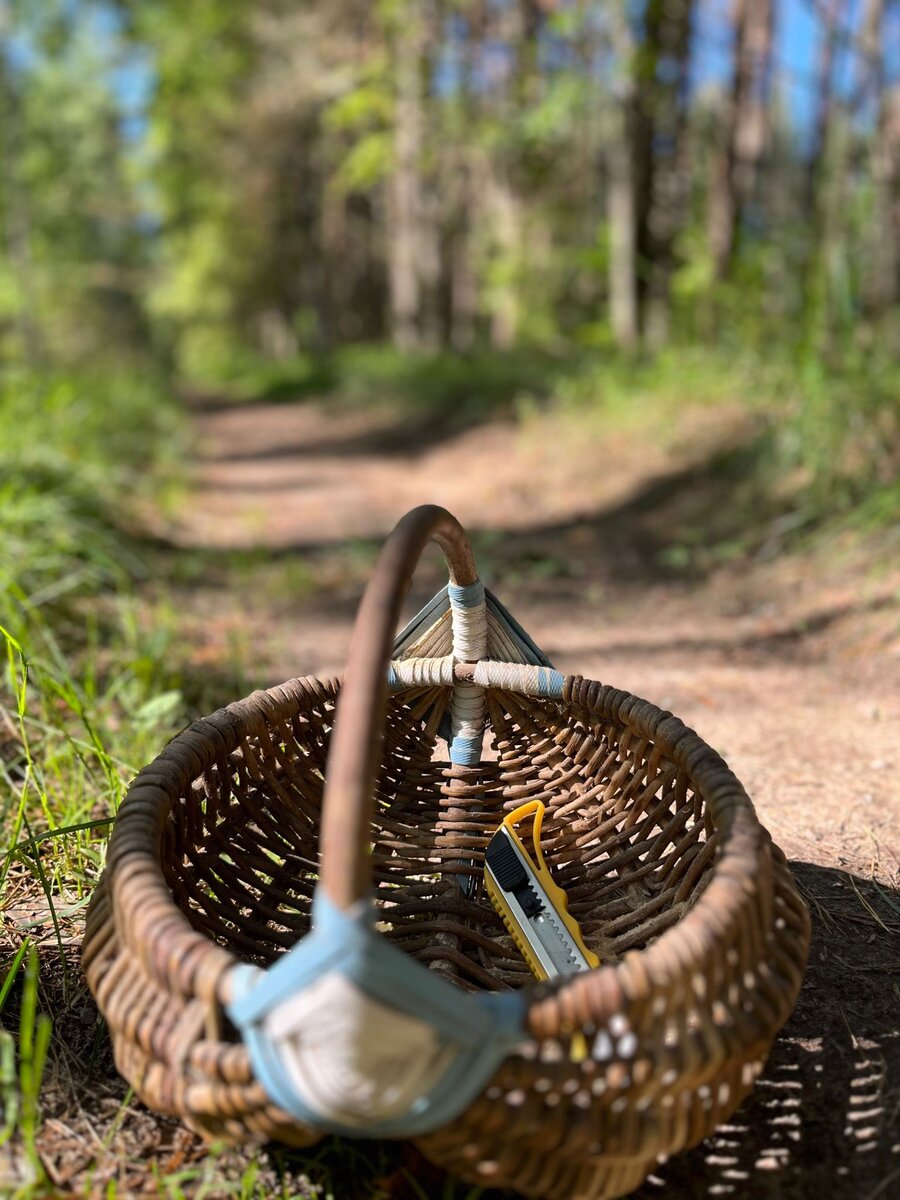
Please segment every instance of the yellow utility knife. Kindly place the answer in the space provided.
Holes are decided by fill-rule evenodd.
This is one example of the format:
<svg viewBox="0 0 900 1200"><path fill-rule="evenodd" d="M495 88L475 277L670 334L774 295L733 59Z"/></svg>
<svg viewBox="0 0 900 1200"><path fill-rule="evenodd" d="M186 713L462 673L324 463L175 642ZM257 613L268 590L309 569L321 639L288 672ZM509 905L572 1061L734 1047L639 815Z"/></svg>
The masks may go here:
<svg viewBox="0 0 900 1200"><path fill-rule="evenodd" d="M484 877L488 895L534 975L540 980L599 967L599 958L585 946L578 923L569 912L566 893L554 882L542 854L540 839L545 807L543 803L535 800L522 805L506 816L488 846L485 854ZM533 814L531 837L534 855L530 855L514 827Z"/></svg>

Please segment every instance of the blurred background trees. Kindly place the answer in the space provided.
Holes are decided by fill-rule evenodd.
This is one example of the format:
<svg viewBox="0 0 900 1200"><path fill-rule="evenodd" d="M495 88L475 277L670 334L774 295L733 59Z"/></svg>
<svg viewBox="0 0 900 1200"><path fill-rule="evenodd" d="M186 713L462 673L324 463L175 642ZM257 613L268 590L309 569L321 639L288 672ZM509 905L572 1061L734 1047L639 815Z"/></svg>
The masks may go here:
<svg viewBox="0 0 900 1200"><path fill-rule="evenodd" d="M210 380L248 361L287 362L361 342L390 342L403 354L536 351L562 360L577 355L644 355L684 344L782 357L814 387L821 374L866 369L877 384L896 356L900 263L900 6L896 0L313 0L1 0L0 5L0 217L5 255L0 270L0 349L6 362L67 364L147 354L185 376ZM879 398L806 403L812 423L847 424L849 405L877 424L897 399L889 391Z"/></svg>
<svg viewBox="0 0 900 1200"><path fill-rule="evenodd" d="M0 644L7 666L0 680L0 894L6 948L32 938L45 965L39 995L54 1017L45 1134L35 1129L45 1018L26 1033L19 1072L0 1030L1 1177L23 1165L28 1195L126 1194L369 1195L363 1182L407 1164L336 1148L334 1188L318 1152L280 1184L271 1158L236 1161L202 1154L130 1112L67 960L104 858L106 831L128 779L185 722L287 674L337 670L349 621L383 533L409 502L448 502L472 531L485 577L568 662L651 696L711 732L806 858L858 865L889 883L891 834L879 816L896 773L897 549L900 544L900 0L0 0ZM835 1142L816 1178L847 1172L840 1196L885 1195L897 1168L867 1142L838 1101L853 1059L829 1033ZM739 1153L768 1167L763 1191L795 1193L804 1156L774 1160L767 1119ZM687 1193L705 1191L701 1149L681 1168ZM828 758L829 741L850 721L854 755ZM17 1002L14 968L0 987L7 1029ZM882 921L867 970L887 972ZM853 1020L867 1059L880 1025ZM813 1113L807 1159L829 1132Z"/></svg>
<svg viewBox="0 0 900 1200"><path fill-rule="evenodd" d="M659 346L671 338L774 336L832 341L850 327L879 328L900 294L900 8L889 0L387 0L295 4L282 0L106 0L6 2L3 8L1 214L7 258L0 285L0 329L6 354L93 353L99 341L148 341L189 370L204 372L239 348L274 358L389 336L402 350L577 343Z"/></svg>

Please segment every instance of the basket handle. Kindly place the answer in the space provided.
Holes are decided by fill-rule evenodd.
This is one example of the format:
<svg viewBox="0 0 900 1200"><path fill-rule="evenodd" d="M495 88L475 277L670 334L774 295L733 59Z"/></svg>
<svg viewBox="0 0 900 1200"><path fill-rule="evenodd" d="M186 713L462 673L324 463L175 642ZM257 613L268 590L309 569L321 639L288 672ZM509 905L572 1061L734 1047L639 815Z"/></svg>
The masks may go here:
<svg viewBox="0 0 900 1200"><path fill-rule="evenodd" d="M469 539L459 522L441 506L424 505L411 510L395 527L379 554L373 574L358 609L344 682L339 695L327 763L321 834L320 883L328 900L344 911L369 894L373 880L369 840L375 785L381 758L388 699L387 671L403 602L419 558L430 539L437 542L445 556L452 585L470 586L478 579Z"/></svg>

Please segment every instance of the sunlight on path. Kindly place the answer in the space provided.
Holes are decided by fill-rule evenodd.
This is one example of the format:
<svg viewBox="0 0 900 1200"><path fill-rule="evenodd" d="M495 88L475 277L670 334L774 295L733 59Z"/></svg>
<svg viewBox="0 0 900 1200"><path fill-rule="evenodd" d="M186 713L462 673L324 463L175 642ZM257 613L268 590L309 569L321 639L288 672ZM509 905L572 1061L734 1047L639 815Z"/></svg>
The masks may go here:
<svg viewBox="0 0 900 1200"><path fill-rule="evenodd" d="M893 581L828 587L801 562L741 565L691 580L661 572L651 530L672 520L665 497L653 498L659 483L688 470L713 448L716 430L703 425L674 452L622 430L579 438L544 415L521 424L494 422L420 446L390 411L350 409L307 403L237 406L199 414L195 490L174 535L180 544L222 548L268 547L320 556L337 555L358 539L379 541L403 512L417 503L438 502L451 509L476 536L483 574L561 668L615 683L673 710L725 755L754 798L767 825L789 856L876 873L888 881L896 871L900 849L900 681L896 642L885 641L884 609ZM266 684L296 674L340 672L363 578L338 588L327 585L293 605L274 605L252 584L231 602L267 633L254 652ZM422 600L435 577L426 566Z"/></svg>
<svg viewBox="0 0 900 1200"><path fill-rule="evenodd" d="M571 519L621 499L635 482L633 463L622 469L618 457L626 438L619 432L601 459L594 444L549 421L495 422L419 445L395 413L336 409L313 403L290 405L249 404L198 416L200 458L196 472L197 494L178 525L177 536L183 543L222 546L313 546L341 539L383 537L403 512L421 502L440 503L455 513L469 529L494 528L521 530ZM666 468L666 455L659 447L642 448L644 476Z"/></svg>

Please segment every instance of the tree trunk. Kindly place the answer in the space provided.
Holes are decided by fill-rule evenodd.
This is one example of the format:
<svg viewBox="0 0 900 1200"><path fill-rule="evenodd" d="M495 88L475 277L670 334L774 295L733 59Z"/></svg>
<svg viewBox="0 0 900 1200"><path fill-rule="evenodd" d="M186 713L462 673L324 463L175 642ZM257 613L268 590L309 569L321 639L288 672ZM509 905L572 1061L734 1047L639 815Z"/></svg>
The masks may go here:
<svg viewBox="0 0 900 1200"><path fill-rule="evenodd" d="M443 340L443 326L441 297L444 280L443 275L442 234L446 218L445 198L437 187L431 187L426 191L423 185L421 192L420 220L418 229L419 261L420 323L419 343L422 348L432 351L439 349Z"/></svg>
<svg viewBox="0 0 900 1200"><path fill-rule="evenodd" d="M609 263L609 296L611 324L616 344L623 349L634 349L639 339L637 280L637 229L636 182L633 164L635 91L633 37L624 5L615 2L611 19L613 48L620 72L614 96L614 128L610 135L606 156L607 188L607 211L610 244Z"/></svg>
<svg viewBox="0 0 900 1200"><path fill-rule="evenodd" d="M448 248L449 302L447 342L456 350L465 352L471 349L475 340L475 326L478 298L478 283L472 262L471 233L471 214L477 210L469 163L461 160L464 151L457 156L456 181L457 191L456 218L451 228Z"/></svg>
<svg viewBox="0 0 900 1200"><path fill-rule="evenodd" d="M421 304L420 267L422 262L420 229L421 209L420 161L423 127L422 69L423 44L422 23L418 17L415 4L410 4L402 15L400 25L395 35L394 70L395 76L394 161L389 183L389 270L392 337L398 350L416 349L420 343L419 319Z"/></svg>
<svg viewBox="0 0 900 1200"><path fill-rule="evenodd" d="M815 226L818 222L818 211L817 194L824 170L834 104L834 61L837 42L838 18L847 0L827 0L820 11L824 23L817 75L816 113L811 147L806 174L806 208Z"/></svg>
<svg viewBox="0 0 900 1200"><path fill-rule="evenodd" d="M860 63L860 91L868 84L873 92L877 112L876 125L871 144L871 168L873 191L873 207L869 248L871 268L866 297L872 311L879 315L887 311L900 296L896 214L900 173L900 89L888 88L885 69L886 29L885 0L869 0L863 16L861 34L864 56Z"/></svg>
<svg viewBox="0 0 900 1200"><path fill-rule="evenodd" d="M489 161L487 202L492 216L495 243L500 262L499 278L495 283L490 325L490 342L495 349L503 351L511 349L515 343L519 327L519 293L515 276L521 250L522 231L519 198L512 187L502 166L498 172L493 169L493 164Z"/></svg>
<svg viewBox="0 0 900 1200"><path fill-rule="evenodd" d="M446 343L455 350L463 353L471 350L475 341L479 291L479 281L476 268L473 232L479 220L483 190L477 186L480 168L478 151L469 138L463 136L455 139L444 153L445 175L442 185L449 209L444 257L446 277ZM486 15L483 4L471 7L459 53L460 86L458 99L461 131L477 129L481 117L482 87L478 74L478 53L483 44Z"/></svg>
<svg viewBox="0 0 900 1200"><path fill-rule="evenodd" d="M518 276L523 256L525 222L518 167L512 152L506 150L486 158L487 200L491 214L494 249L498 260L492 292L490 327L491 346L502 351L509 350L516 342L520 327L521 290ZM508 7L496 6L494 17L495 33L508 47L510 64L508 78L501 82L496 112L504 126L511 128L535 97L538 84L536 62L539 16L536 6L528 0L519 0Z"/></svg>
<svg viewBox="0 0 900 1200"><path fill-rule="evenodd" d="M876 213L875 228L883 231L874 255L878 266L878 302L883 312L900 301L900 85L896 84L883 92L879 125L876 173Z"/></svg>
<svg viewBox="0 0 900 1200"><path fill-rule="evenodd" d="M648 0L645 12L641 70L639 80L638 161L640 173L638 188L637 238L639 265L639 292L644 340L656 349L667 339L670 316L670 280L674 262L674 239L682 217L688 177L684 162L684 135L687 113L690 36L693 0Z"/></svg>
<svg viewBox="0 0 900 1200"><path fill-rule="evenodd" d="M831 309L829 279L829 227L832 223L826 184L826 170L834 112L834 63L838 31L838 19L846 4L846 0L828 0L822 11L823 28L817 75L817 101L812 144L806 170L805 187L805 205L808 219L809 243L804 302L808 337L818 337L829 330L831 323ZM836 187L844 181L837 180Z"/></svg>
<svg viewBox="0 0 900 1200"><path fill-rule="evenodd" d="M729 273L739 235L744 208L755 192L759 166L769 135L769 94L773 29L773 0L736 0L734 11L734 61L732 89L725 110L723 143L711 185L708 212L708 236L716 279L722 279Z"/></svg>
<svg viewBox="0 0 900 1200"><path fill-rule="evenodd" d="M23 135L21 105L2 45L0 46L0 161L3 190L0 206L0 216L3 220L5 245L16 291L15 316L23 356L28 364L35 365L43 358L43 338L37 323L29 198L20 173L20 166L25 148ZM0 21L0 35L5 31Z"/></svg>

